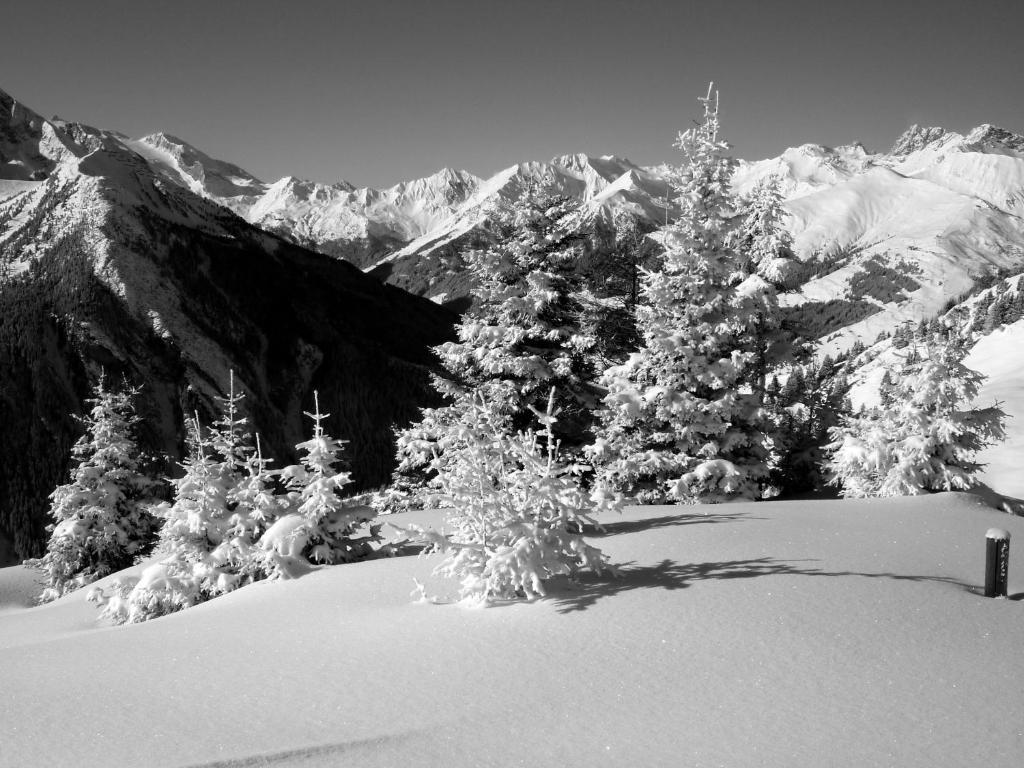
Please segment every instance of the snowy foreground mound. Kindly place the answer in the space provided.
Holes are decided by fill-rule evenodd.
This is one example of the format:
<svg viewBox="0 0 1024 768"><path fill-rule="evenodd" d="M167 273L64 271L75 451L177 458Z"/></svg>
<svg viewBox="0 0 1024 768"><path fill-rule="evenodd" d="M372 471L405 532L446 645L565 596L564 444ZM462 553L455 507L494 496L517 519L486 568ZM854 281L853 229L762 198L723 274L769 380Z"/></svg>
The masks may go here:
<svg viewBox="0 0 1024 768"><path fill-rule="evenodd" d="M432 561L410 557L323 568L294 581L256 584L199 607L142 625L100 628L81 592L37 608L24 608L25 571L12 567L0 573L0 766L571 766L903 766L974 765L1018 767L1024 750L1024 602L1024 559L1011 548L1010 600L980 597L986 529L1008 527L1016 548L1024 547L1024 520L993 511L965 494L901 499L633 508L610 519L598 543L622 569L621 579L557 585L546 600L480 610L409 602L414 577L442 596L450 587L429 578ZM437 515L418 513L400 518L430 525Z"/></svg>

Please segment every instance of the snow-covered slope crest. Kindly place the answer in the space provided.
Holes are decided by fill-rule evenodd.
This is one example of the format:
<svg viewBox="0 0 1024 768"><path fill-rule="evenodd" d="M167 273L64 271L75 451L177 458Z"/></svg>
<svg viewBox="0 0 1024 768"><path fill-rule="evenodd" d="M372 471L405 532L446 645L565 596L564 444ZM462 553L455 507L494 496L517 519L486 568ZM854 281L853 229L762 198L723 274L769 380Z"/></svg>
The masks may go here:
<svg viewBox="0 0 1024 768"><path fill-rule="evenodd" d="M242 212L265 192L267 185L246 171L234 165L213 158L180 139L167 134L157 133L138 140L125 140L125 144L144 158L154 170L164 175L171 181L182 185L195 193L214 200L238 212Z"/></svg>
<svg viewBox="0 0 1024 768"><path fill-rule="evenodd" d="M859 164L850 162L849 151L803 152L804 165L781 159L740 167L739 182L749 187L769 174L782 178L797 252L811 266L810 279L797 291L783 299L788 304L837 315L840 319L827 332L822 353L839 353L857 342L872 343L879 333L935 316L951 299L965 293L982 277L1024 269L1024 137L984 124L964 135L937 128L913 127L898 140L891 154L854 154Z"/></svg>
<svg viewBox="0 0 1024 768"><path fill-rule="evenodd" d="M785 151L777 158L738 164L733 183L741 194L766 177L779 177L792 216L790 223L799 256L807 262L806 285L784 298L784 303L835 318L826 324L824 353L847 350L857 339L869 344L880 333L935 314L949 299L966 291L983 275L1024 267L1024 137L986 123L964 134L935 127L911 126L888 153L869 153L860 143L833 148L808 143ZM287 177L268 185L237 166L213 158L173 136L158 134L137 140L72 124L50 124L6 97L10 128L0 139L8 181L0 184L0 199L24 198L33 183L49 174L61 157L95 151L136 156L168 188L176 186L228 208L257 226L304 246L349 261L388 282L432 298L459 299L470 290L458 251L485 234L487 211L496 204L515 198L529 184L582 200L593 217L625 209L658 224L671 214L665 168L641 168L621 157L574 154L509 167L486 179L450 169L382 190L355 187L349 183L323 184Z"/></svg>
<svg viewBox="0 0 1024 768"><path fill-rule="evenodd" d="M475 193L438 226L387 257L378 264L399 262L408 257L429 254L467 234L484 222L493 205L514 200L529 186L535 186L549 193L568 196L586 203L592 214L605 213L621 208L627 208L652 219L664 216L667 186L664 180L625 159L609 155L597 157L578 154L557 157L548 162L527 162L504 169L480 184Z"/></svg>
<svg viewBox="0 0 1024 768"><path fill-rule="evenodd" d="M1009 530L1014 544L1024 538L1024 519L1002 514L961 493L912 498L735 504L696 511L682 507L638 507L602 519L608 530L596 543L621 567L621 576L553 584L544 600L481 610L411 602L415 578L441 599L458 588L430 577L435 560L402 557L320 568L298 580L250 585L195 608L141 625L103 627L81 590L43 607L23 608L21 568L0 570L0 598L13 597L0 618L1 721L5 726L1 765L150 766L411 766L455 768L521 766L828 766L832 768L970 766L1019 768L1024 710L1021 597L1024 571L1010 564L1008 600L981 597L985 533L992 526ZM414 513L401 522L439 526L437 514ZM124 733L127 714L132 721L155 725Z"/></svg>
<svg viewBox="0 0 1024 768"><path fill-rule="evenodd" d="M733 181L737 193L744 194L763 178L778 177L792 217L790 222L799 256L808 263L809 286L785 299L792 305L845 302L840 314L852 318L830 332L825 351L833 353L849 347L855 340L872 341L881 330L892 330L901 322L933 316L949 299L969 289L979 277L1024 264L1024 137L984 124L963 135L940 128L911 127L889 153L872 154L859 144L831 148L810 143L787 150L776 158L738 164ZM525 163L507 169L484 181L470 198L439 225L380 260L376 266L387 279L428 295L456 295L467 286L454 286L444 272L459 272L453 251L482 225L489 205L515 197L527 182L586 201L593 214L624 208L659 224L666 216L667 168L641 169L620 158L569 155L544 163ZM881 274L905 273L910 268L902 287L889 285ZM431 276L417 285L410 277L420 272Z"/></svg>
<svg viewBox="0 0 1024 768"><path fill-rule="evenodd" d="M72 153L65 140L51 123L23 105L0 89L0 181L39 181L46 178L58 163Z"/></svg>
<svg viewBox="0 0 1024 768"><path fill-rule="evenodd" d="M449 218L459 206L476 192L482 181L468 172L449 169L443 169L429 177L401 183L386 189L356 188L346 182L328 185L286 177L267 187L261 197L240 213L255 224L326 254L344 258L360 266L367 266L384 254L420 236Z"/></svg>
<svg viewBox="0 0 1024 768"><path fill-rule="evenodd" d="M527 162L507 168L479 184L474 193L439 224L410 242L379 259L373 266L374 273L386 280L413 292L432 297L444 295L450 299L466 296L471 286L464 278L464 265L460 252L468 242L482 242L491 236L486 225L494 208L515 200L529 187L581 201L587 219L609 218L619 211L628 211L650 221L663 221L666 215L667 187L665 180L650 170L639 167L628 160L610 155L597 157L576 154L557 157L547 162Z"/></svg>
<svg viewBox="0 0 1024 768"><path fill-rule="evenodd" d="M760 180L771 175L779 179L783 195L787 198L796 198L831 187L865 172L877 162L878 155L869 154L862 145L858 144L833 148L815 144L807 144L785 150L779 157L753 162L740 161L734 173L733 182L734 188L741 194L748 192Z"/></svg>
<svg viewBox="0 0 1024 768"><path fill-rule="evenodd" d="M428 177L400 183L387 189L357 188L343 180L333 184L323 184L287 176L273 183L266 183L235 165L213 158L179 138L166 134L158 133L136 140L122 137L124 145L141 156L162 178L228 208L257 226L329 255L343 258L360 266L414 239L442 222L477 189L482 180L465 171L443 169Z"/></svg>

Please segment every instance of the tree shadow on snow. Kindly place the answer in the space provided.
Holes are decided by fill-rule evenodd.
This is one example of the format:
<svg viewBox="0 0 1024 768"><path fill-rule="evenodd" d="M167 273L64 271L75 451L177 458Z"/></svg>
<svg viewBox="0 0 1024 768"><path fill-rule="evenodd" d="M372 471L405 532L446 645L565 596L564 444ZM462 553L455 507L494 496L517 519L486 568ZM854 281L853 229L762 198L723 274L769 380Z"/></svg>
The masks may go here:
<svg viewBox="0 0 1024 768"><path fill-rule="evenodd" d="M1024 515L1024 500L1013 497L1007 496L996 491L984 483L979 482L974 486L966 490L966 492L976 496L986 503L990 507L1018 516Z"/></svg>
<svg viewBox="0 0 1024 768"><path fill-rule="evenodd" d="M659 528L700 524L713 524L749 520L759 520L765 518L747 513L684 513L676 515L669 515L636 520L608 523L599 527L591 526L584 526L584 535L592 537L604 537Z"/></svg>
<svg viewBox="0 0 1024 768"><path fill-rule="evenodd" d="M880 578L922 582L926 581L949 584L970 590L972 586L955 578L941 576L843 571L831 571L800 565L816 560L783 561L764 556L764 558L694 563L680 563L666 559L655 565L641 566L629 563L617 567L617 575L585 575L576 581L557 581L549 586L547 600L553 603L560 613L569 613L588 609L603 598L639 589L656 589L675 590L684 589L699 581L714 580L746 579L777 575Z"/></svg>

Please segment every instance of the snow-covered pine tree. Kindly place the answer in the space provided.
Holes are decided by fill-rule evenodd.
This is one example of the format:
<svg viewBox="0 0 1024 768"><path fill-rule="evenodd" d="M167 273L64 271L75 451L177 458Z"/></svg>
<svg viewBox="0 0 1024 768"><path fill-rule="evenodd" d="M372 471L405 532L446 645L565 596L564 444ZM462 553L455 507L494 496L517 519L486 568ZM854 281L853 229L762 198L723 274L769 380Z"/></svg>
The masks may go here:
<svg viewBox="0 0 1024 768"><path fill-rule="evenodd" d="M600 370L614 364L620 364L640 344L636 325L636 307L639 303L642 269L654 265L659 249L657 243L648 236L654 230L655 226L633 211L617 210L608 222L601 219L595 220L594 245L585 258L583 296L585 333L595 339L594 349Z"/></svg>
<svg viewBox="0 0 1024 768"><path fill-rule="evenodd" d="M254 495L257 503L265 503L255 488L269 485L264 463L253 464L253 450L240 405L245 396L236 390L232 372L227 396L218 398L221 414L205 437L198 414L188 422L188 454L182 463L184 475L173 481L174 499L154 509L163 519L158 546L160 561L146 568L137 582L124 582L113 585L111 597L99 591L90 594L91 599L101 604L103 615L118 623L140 622L190 607L233 589L252 578L247 567L256 535L263 529L260 518L269 508L240 507L241 498Z"/></svg>
<svg viewBox="0 0 1024 768"><path fill-rule="evenodd" d="M775 393L768 393L766 406L773 422L771 483L782 496L820 489L828 483L820 469L825 457L825 446L831 441L830 430L841 422L851 411L847 395L849 390L845 366L834 366L827 357L820 362L799 364L791 367L784 385Z"/></svg>
<svg viewBox="0 0 1024 768"><path fill-rule="evenodd" d="M136 558L147 553L155 543L158 522L148 509L155 504L159 483L144 472L133 430L139 420L132 405L140 389L126 387L119 391L109 390L102 376L93 389L93 397L86 401L91 407L87 415L81 418L86 431L71 450L76 463L68 483L58 486L51 495L50 515L54 521L48 528L51 534L44 557L26 562L45 574L45 588L39 600L49 601L131 565Z"/></svg>
<svg viewBox="0 0 1024 768"><path fill-rule="evenodd" d="M227 533L218 553L234 572L238 573L244 583L260 580L268 575L261 566L264 559L259 543L264 534L285 512L286 506L275 492L275 479L278 473L270 471L268 467L272 460L263 456L259 435L256 434L256 450L246 458L245 474L229 492L228 499L233 508L228 524Z"/></svg>
<svg viewBox="0 0 1024 768"><path fill-rule="evenodd" d="M371 524L376 514L374 508L344 500L340 494L341 489L350 482L350 474L339 468L344 441L332 437L324 430L323 421L331 415L320 413L318 392L314 392L315 412L305 412L314 422L313 437L295 447L302 453L301 464L285 467L280 473L288 490L287 510L265 533L259 543L263 553L256 566L269 578L289 577L296 566L311 562L332 564L349 562L367 557L375 551L373 545L379 541L379 526Z"/></svg>
<svg viewBox="0 0 1024 768"><path fill-rule="evenodd" d="M685 159L675 174L674 184L681 214L660 233L665 250L662 268L645 272L642 283L643 302L636 311L643 344L623 365L608 369L602 380L608 389L599 437L591 449L602 483L646 502L709 502L758 497L768 472L765 421L759 388L753 385L764 378L757 365L756 339L750 330L770 288L762 278L744 276L741 257L734 249L734 208L730 185L733 163L724 154L728 146L720 140L717 95L708 90L702 124L681 134L677 143Z"/></svg>
<svg viewBox="0 0 1024 768"><path fill-rule="evenodd" d="M207 441L211 450L220 460L224 474L236 479L241 477L254 450L251 441L251 436L247 429L248 419L242 414L242 404L246 395L240 390L236 391L234 371L229 372L229 386L227 395L215 398L219 405L220 417L213 422Z"/></svg>
<svg viewBox="0 0 1024 768"><path fill-rule="evenodd" d="M1004 289L1002 284L997 284L997 287L993 288L994 299L988 308L984 323L982 327L982 333L986 335L990 334L1001 326L1010 303L1008 294L1004 292L1000 293L995 292L1000 289Z"/></svg>
<svg viewBox="0 0 1024 768"><path fill-rule="evenodd" d="M970 407L985 376L965 366L966 344L951 333L948 338L935 337L923 350L910 349L899 365L890 371L883 385L881 406L862 410L831 431L833 442L828 446L830 457L825 467L845 497L900 496L971 488L976 482L975 476L982 466L975 461L978 451L1003 439L1005 413L996 405L985 408Z"/></svg>
<svg viewBox="0 0 1024 768"><path fill-rule="evenodd" d="M470 406L472 417L459 424L459 450L437 455L434 463L443 506L450 508L446 520L450 534L410 527L430 548L447 556L434 572L460 580L460 598L478 604L546 595L545 582L557 575L574 576L585 568L597 573L609 569L606 556L582 538L583 525L595 523L591 514L612 505L606 500L590 496L581 489L577 476L582 467L562 463L553 431L556 416L553 391L544 412L536 411L542 427L509 434L504 421L482 397L475 397Z"/></svg>
<svg viewBox="0 0 1024 768"><path fill-rule="evenodd" d="M214 593L210 586L218 582L218 564L213 561L211 553L224 539L228 525L227 497L230 487L202 432L199 419L197 415L188 424L188 455L183 461L184 475L172 481L175 499L156 508L163 520L158 547L161 560L144 569L139 579L114 582L110 596L97 588L88 597L101 605L101 615L117 623L137 623L178 611L209 599Z"/></svg>
<svg viewBox="0 0 1024 768"><path fill-rule="evenodd" d="M811 354L811 344L797 335L786 321L779 306L776 291L792 287L800 278L801 266L794 256L792 238L785 225L788 215L783 206L780 177L770 176L761 180L738 203L739 224L734 234L733 245L739 254L743 271L755 275L747 281L757 286L757 277L765 281L752 312L750 329L754 342L751 348L755 355L752 365L755 373L748 386L761 397L766 412L771 449L771 467L772 485L775 491L792 490L790 481L800 476L807 466L816 467L808 458L825 443L814 445L807 441L814 434L826 434L816 427L823 403L813 402L823 393L799 391L799 397L768 397L766 383L772 375L787 375L787 390Z"/></svg>
<svg viewBox="0 0 1024 768"><path fill-rule="evenodd" d="M258 571L250 568L250 562L256 553L255 544L263 533L282 512L280 501L274 494L275 476L267 467L271 460L263 457L257 434L255 449L252 444L242 406L245 396L241 390L236 390L234 372L230 370L228 395L218 399L221 415L213 424L208 437L209 448L220 461L219 470L227 488L226 505L229 512L223 537L211 553L212 561L220 564L221 573L245 574L244 582L260 577Z"/></svg>
<svg viewBox="0 0 1024 768"><path fill-rule="evenodd" d="M422 420L397 435L399 465L395 484L408 486L416 496L424 497L427 469L435 452L446 451L471 416L473 399L479 393L492 405L493 416L510 435L531 423L531 408L542 408L552 386L559 394L560 421L556 435L569 450L586 442L597 398L595 389L594 338L582 330L581 281L578 265L587 238L580 233L578 204L566 198L549 196L531 186L509 208L500 208L492 214L498 241L492 248L471 252L465 257L476 286L472 292L474 304L457 326L458 339L435 348L446 374L434 378L434 387L449 401L446 406L424 410Z"/></svg>
<svg viewBox="0 0 1024 768"><path fill-rule="evenodd" d="M769 176L757 182L748 194L740 198L737 204L739 223L735 232L733 245L741 255L742 267L747 272L757 274L778 289L787 289L799 276L800 266L794 255L792 238L785 224L789 215L783 206L780 176Z"/></svg>

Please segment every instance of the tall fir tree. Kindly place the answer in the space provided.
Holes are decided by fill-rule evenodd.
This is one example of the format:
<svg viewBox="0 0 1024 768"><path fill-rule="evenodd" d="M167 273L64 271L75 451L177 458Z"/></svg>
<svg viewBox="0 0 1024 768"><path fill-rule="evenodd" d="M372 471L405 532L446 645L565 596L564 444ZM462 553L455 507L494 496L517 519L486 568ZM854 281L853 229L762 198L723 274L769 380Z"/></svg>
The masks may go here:
<svg viewBox="0 0 1024 768"><path fill-rule="evenodd" d="M607 388L600 435L591 450L602 483L646 502L709 502L758 497L768 473L766 424L759 391L751 386L761 376L752 321L771 298L771 287L761 278L744 274L741 255L735 251L735 212L730 183L733 165L719 136L717 95L708 90L702 123L680 135L677 145L685 157L673 180L681 215L660 233L665 250L662 268L645 272L642 283L643 300L636 313L643 344L623 365L610 368L602 379Z"/></svg>
<svg viewBox="0 0 1024 768"><path fill-rule="evenodd" d="M51 534L44 557L26 563L39 569L45 574L45 586L40 601L49 601L127 567L151 549L156 539L158 520L149 510L157 501L160 484L145 472L134 433L138 420L133 404L140 390L126 386L119 391L109 389L101 376L88 403L91 407L81 421L86 431L71 450L76 463L68 483L58 486L51 495L50 515L54 522L48 528Z"/></svg>
<svg viewBox="0 0 1024 768"><path fill-rule="evenodd" d="M498 209L493 214L497 243L489 249L468 253L468 268L477 285L472 292L474 304L457 326L458 340L435 348L445 373L434 378L434 387L448 399L446 406L424 410L422 420L398 434L398 486L404 485L423 499L433 453L446 450L459 440L460 429L472 415L474 397L480 395L493 404L494 416L509 434L526 427L534 419L530 409L542 408L551 388L558 392L560 414L557 437L570 452L589 441L593 410L597 402L594 338L584 330L580 257L586 247L586 236L580 232L580 206L567 198L550 196L530 187L510 207Z"/></svg>
<svg viewBox="0 0 1024 768"><path fill-rule="evenodd" d="M889 371L882 385L880 406L864 409L831 430L832 439L826 468L845 497L901 496L972 488L981 465L975 460L979 450L1003 439L1005 414L996 404L986 408L971 407L985 376L965 366L966 345L951 333L948 338L935 337L921 349L915 346L907 350L900 363Z"/></svg>

